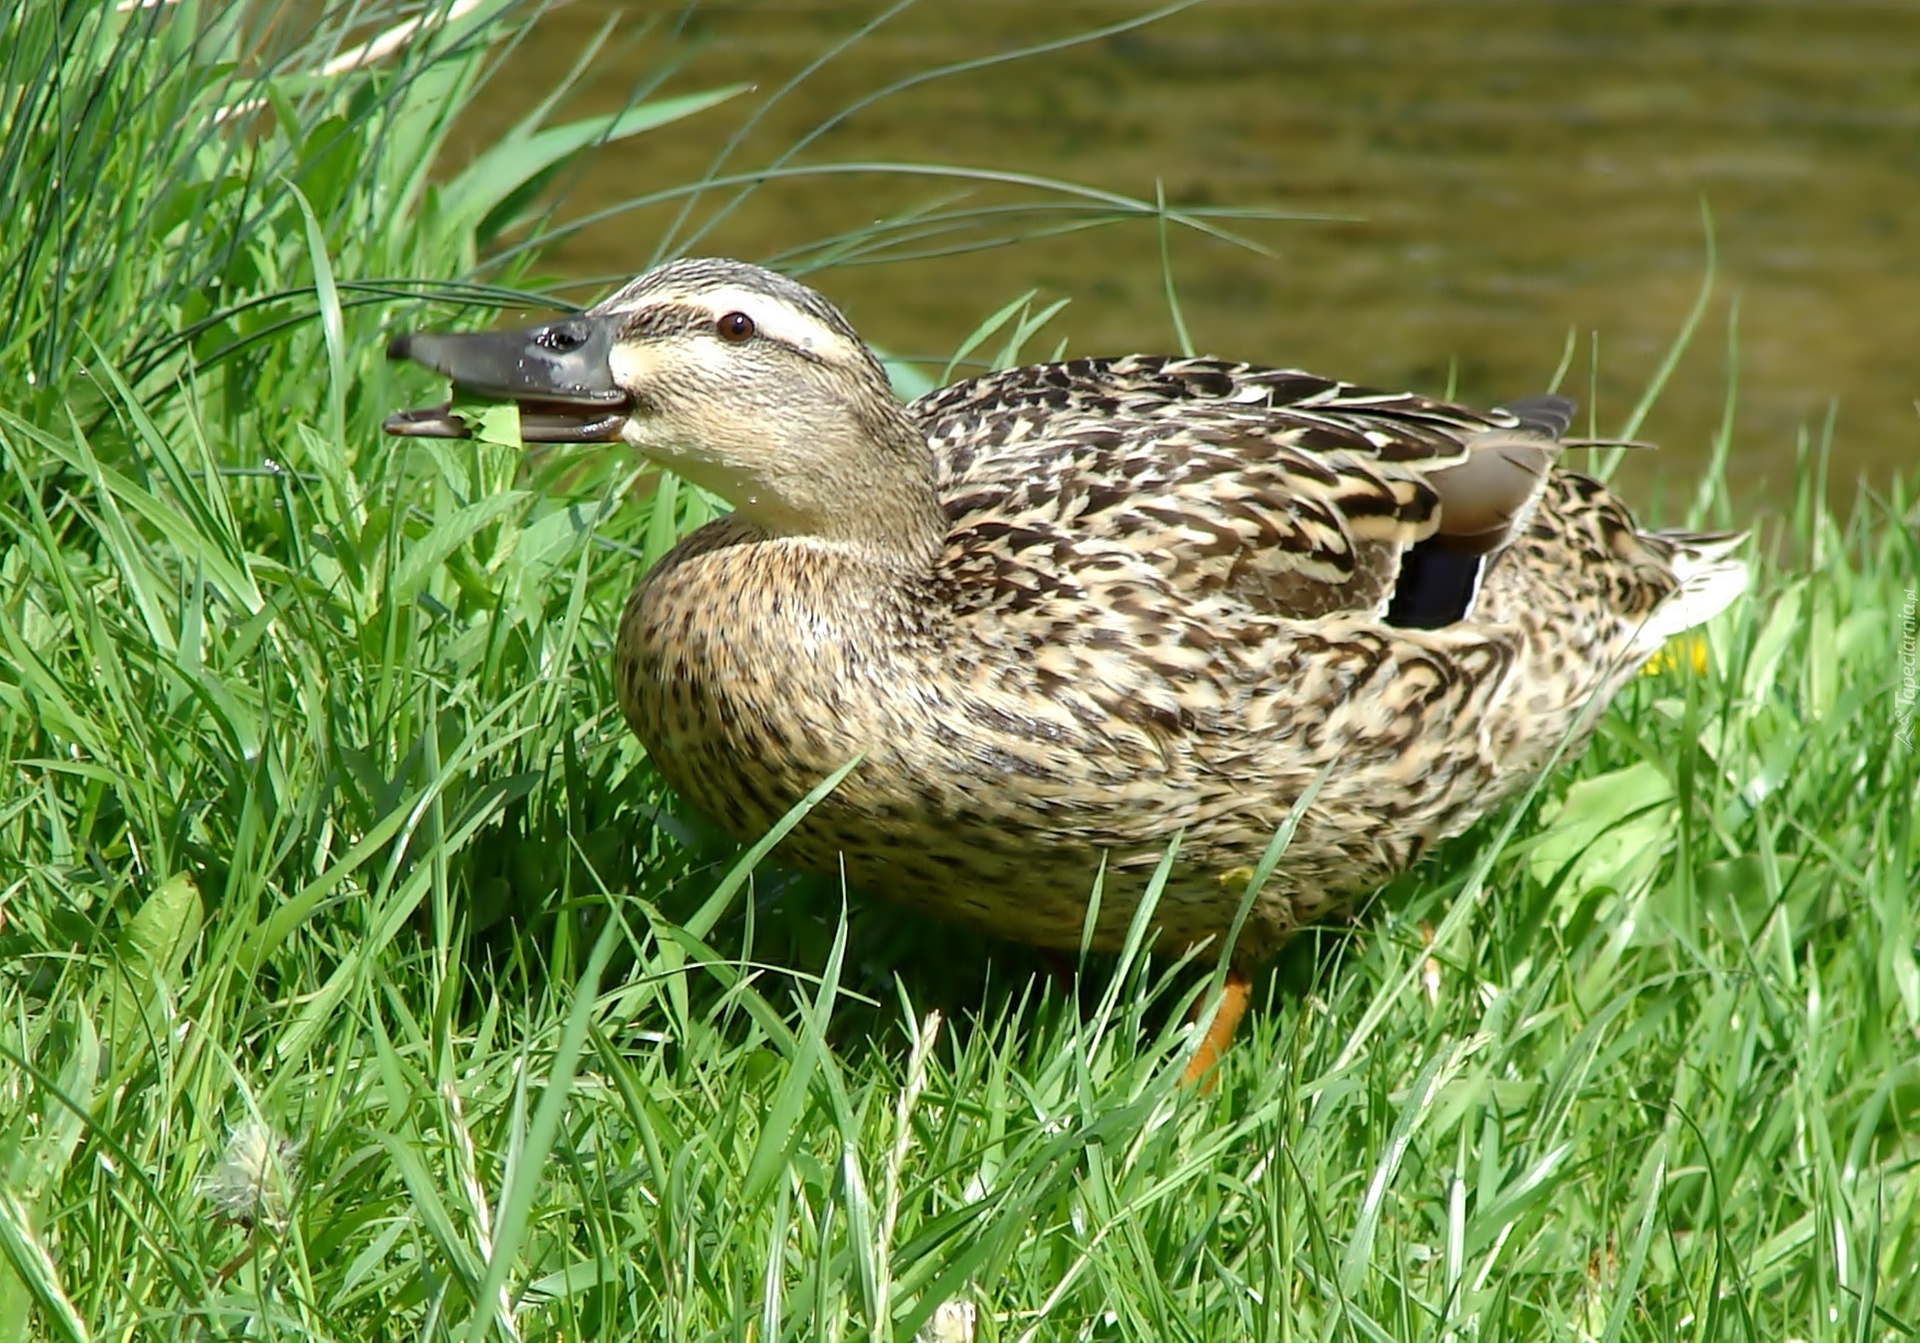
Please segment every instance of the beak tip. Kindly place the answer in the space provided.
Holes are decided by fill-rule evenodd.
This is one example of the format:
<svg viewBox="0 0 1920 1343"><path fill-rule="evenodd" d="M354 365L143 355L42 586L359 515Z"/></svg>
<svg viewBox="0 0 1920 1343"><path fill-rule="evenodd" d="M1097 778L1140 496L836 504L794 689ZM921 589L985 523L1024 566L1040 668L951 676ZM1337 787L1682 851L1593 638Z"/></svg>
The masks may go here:
<svg viewBox="0 0 1920 1343"><path fill-rule="evenodd" d="M404 361L411 358L415 334L410 332L393 337L386 348L386 357L391 361Z"/></svg>

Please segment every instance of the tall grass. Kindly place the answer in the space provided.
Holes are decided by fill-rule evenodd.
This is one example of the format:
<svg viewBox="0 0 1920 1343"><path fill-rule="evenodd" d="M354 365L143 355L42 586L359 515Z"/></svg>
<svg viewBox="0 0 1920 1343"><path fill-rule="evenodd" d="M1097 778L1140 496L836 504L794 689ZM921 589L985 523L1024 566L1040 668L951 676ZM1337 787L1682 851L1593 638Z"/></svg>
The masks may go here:
<svg viewBox="0 0 1920 1343"><path fill-rule="evenodd" d="M296 43L239 9L18 9L4 30L5 162L0 528L0 1338L909 1338L946 1302L974 1305L982 1339L1895 1339L1920 1325L1917 756L1897 738L1895 689L1920 516L1910 482L1835 515L1812 447L1790 518L1769 536L1755 597L1712 628L1705 651L1634 686L1584 761L1560 772L1524 816L1498 818L1395 885L1359 929L1307 939L1285 954L1212 1096L1176 1087L1192 973L1136 955L1084 965L1076 1001L1020 956L774 873L677 815L611 707L610 631L639 568L706 513L703 500L607 455L536 458L484 441L401 451L376 437L378 416L410 398L378 359L400 277L459 277L542 204L534 189L571 149L711 102L638 103L619 120L524 128L486 168L439 164L448 122L513 36L497 5L466 11L363 67L313 73L405 16L348 10ZM993 338L1009 358L1038 323L1008 307Z"/></svg>

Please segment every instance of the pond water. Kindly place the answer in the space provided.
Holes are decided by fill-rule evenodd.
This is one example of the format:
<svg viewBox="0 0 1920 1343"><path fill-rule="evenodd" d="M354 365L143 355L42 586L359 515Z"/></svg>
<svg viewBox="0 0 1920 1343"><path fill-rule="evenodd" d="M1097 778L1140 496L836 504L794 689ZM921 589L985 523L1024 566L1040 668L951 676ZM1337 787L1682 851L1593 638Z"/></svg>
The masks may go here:
<svg viewBox="0 0 1920 1343"><path fill-rule="evenodd" d="M1641 432L1664 449L1628 458L1627 485L1669 517L1683 507L1727 409L1730 369L1737 389L1732 456L1741 491L1760 507L1791 497L1797 439L1834 419L1832 482L1839 493L1920 457L1920 7L1846 4L1242 3L1213 0L1124 32L916 84L852 113L799 153L797 163L931 161L1049 177L1174 206L1247 207L1342 219L1225 221L1269 256L1175 227L1165 240L1192 342L1200 350L1480 401L1542 389L1578 337L1566 390L1594 407L1599 432L1619 432L1681 330L1707 273L1703 203L1711 212L1718 267L1705 317ZM562 220L701 177L752 114L761 114L721 171L757 170L857 100L899 80L1138 18L1137 6L928 0L887 19L769 105L784 83L881 15L878 7L745 3L680 8L576 1L543 17L466 130L481 144L560 80L610 16L620 21L567 113L612 110L650 79L663 96L749 81L756 89L689 120L589 153L571 178ZM889 264L839 264L807 274L873 342L941 363L986 316L1025 291L1072 300L1028 353L1174 350L1156 222L1135 219L1095 230ZM941 200L950 208L1059 200L1045 192L868 173L767 181L720 219L729 191L710 191L683 220L678 202L622 212L572 235L544 262L591 295L709 223L694 249L764 261ZM1041 212L975 226L974 240L1058 225L1066 216ZM951 248L947 235L899 251Z"/></svg>

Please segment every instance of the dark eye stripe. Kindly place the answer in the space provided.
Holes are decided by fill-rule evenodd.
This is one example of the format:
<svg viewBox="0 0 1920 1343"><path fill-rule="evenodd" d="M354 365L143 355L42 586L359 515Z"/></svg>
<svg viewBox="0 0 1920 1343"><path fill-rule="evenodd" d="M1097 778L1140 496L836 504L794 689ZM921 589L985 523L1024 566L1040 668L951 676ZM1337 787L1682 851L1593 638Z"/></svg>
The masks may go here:
<svg viewBox="0 0 1920 1343"><path fill-rule="evenodd" d="M621 339L678 335L706 327L713 319L706 310L683 303L671 303L643 308L629 315L621 328L620 335Z"/></svg>

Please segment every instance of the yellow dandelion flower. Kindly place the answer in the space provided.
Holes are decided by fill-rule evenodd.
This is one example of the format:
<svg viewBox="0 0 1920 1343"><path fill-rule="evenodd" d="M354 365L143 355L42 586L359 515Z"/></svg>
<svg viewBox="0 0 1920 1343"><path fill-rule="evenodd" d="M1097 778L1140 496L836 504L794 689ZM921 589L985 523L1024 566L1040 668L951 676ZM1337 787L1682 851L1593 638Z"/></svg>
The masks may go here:
<svg viewBox="0 0 1920 1343"><path fill-rule="evenodd" d="M1709 664L1708 646L1705 639L1697 634L1691 634L1669 640L1641 669L1641 675L1656 676L1669 671L1688 671L1697 676L1706 674Z"/></svg>

